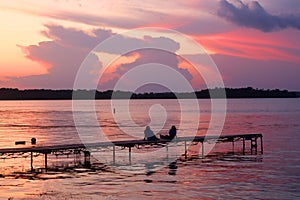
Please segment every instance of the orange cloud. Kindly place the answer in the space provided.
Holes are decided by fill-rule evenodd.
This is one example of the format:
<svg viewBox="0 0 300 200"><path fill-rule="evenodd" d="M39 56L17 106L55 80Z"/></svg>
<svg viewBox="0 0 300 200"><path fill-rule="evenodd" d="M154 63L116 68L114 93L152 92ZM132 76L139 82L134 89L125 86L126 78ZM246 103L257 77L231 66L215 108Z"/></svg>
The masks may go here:
<svg viewBox="0 0 300 200"><path fill-rule="evenodd" d="M133 52L132 54L120 56L119 58L111 63L107 63L110 64L107 66L102 74L101 78L99 81L99 85L104 84L116 78L118 78L121 76L117 73L115 73L118 69L118 68L122 67L123 64L130 64L134 62L138 59L140 58L140 54L136 52ZM101 60L101 57L100 58Z"/></svg>
<svg viewBox="0 0 300 200"><path fill-rule="evenodd" d="M204 85L205 87L205 83L201 75L198 70L187 61L181 57L179 56L177 56L177 58L179 61L178 66L179 68L188 70L188 71L192 76L191 83L192 87L197 89L202 88L203 88Z"/></svg>

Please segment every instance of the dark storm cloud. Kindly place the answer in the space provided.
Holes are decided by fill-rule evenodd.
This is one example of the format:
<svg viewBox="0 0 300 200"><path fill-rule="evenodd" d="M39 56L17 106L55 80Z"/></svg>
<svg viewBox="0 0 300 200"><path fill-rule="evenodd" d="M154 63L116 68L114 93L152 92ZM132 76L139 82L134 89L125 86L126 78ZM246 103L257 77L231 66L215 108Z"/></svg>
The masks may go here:
<svg viewBox="0 0 300 200"><path fill-rule="evenodd" d="M226 0L221 0L216 14L220 17L225 18L226 20L236 24L240 26L243 26L258 29L264 32L269 32L287 28L293 28L300 29L300 15L290 14L291 15L278 16L270 14L256 1L253 1L246 4L239 0L236 0L232 3Z"/></svg>

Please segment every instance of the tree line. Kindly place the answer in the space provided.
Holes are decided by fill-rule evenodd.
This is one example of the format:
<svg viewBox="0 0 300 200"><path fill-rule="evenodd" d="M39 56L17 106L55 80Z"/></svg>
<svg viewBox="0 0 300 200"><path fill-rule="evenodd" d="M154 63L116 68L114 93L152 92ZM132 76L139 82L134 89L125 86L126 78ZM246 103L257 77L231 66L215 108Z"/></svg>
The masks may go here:
<svg viewBox="0 0 300 200"><path fill-rule="evenodd" d="M220 98L300 98L300 92L292 92L287 90L271 89L255 89L251 87L247 87L245 88L224 88L205 89L200 91L192 92L184 92L180 93L168 92L161 92L157 93L153 92L138 93L123 91L117 91L109 90L105 91L89 90L63 90L41 89L36 89L20 90L16 88L0 88L0 100L59 100L82 99L174 99L178 98L183 99L199 98L197 99Z"/></svg>

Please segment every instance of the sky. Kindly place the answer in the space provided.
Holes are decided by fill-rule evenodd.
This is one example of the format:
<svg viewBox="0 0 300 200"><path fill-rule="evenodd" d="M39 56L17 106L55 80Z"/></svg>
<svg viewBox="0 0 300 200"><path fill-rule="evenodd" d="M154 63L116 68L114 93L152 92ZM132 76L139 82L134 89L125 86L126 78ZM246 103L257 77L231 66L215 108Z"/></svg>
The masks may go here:
<svg viewBox="0 0 300 200"><path fill-rule="evenodd" d="M103 1L99 0L45 0L41 1L29 0L17 0L11 1L5 0L0 2L0 32L1 36L0 87L27 89L72 89L81 66L85 65L88 76L84 78L84 88L90 88L95 87L100 90L114 89L117 84L121 85L132 84L132 79L145 80L149 77L156 77L153 81L165 80L168 90L177 90L171 87L181 86L178 81L181 76L196 90L208 88L207 77L212 80L215 75L210 68L214 63L226 87L249 87L271 89L277 88L300 92L300 0L218 0L164 1L154 0L150 1L126 0ZM115 38L117 43L111 47L100 49L94 48L110 38ZM162 88L153 85L147 89L146 81L134 83L142 85L129 86L148 90L158 91ZM124 53L121 48L134 47L136 44L145 47L157 47L158 49L145 48ZM124 35L125 31L152 28L150 32ZM200 45L203 51L196 51L190 40ZM198 67L193 66L187 59L195 60ZM147 70L138 72L139 66L143 66ZM171 34L166 29L176 32L180 35ZM211 60L210 65L206 63L208 56ZM176 73L170 73L165 70L172 70ZM177 80L176 74L181 74ZM151 67L148 63L154 63Z"/></svg>

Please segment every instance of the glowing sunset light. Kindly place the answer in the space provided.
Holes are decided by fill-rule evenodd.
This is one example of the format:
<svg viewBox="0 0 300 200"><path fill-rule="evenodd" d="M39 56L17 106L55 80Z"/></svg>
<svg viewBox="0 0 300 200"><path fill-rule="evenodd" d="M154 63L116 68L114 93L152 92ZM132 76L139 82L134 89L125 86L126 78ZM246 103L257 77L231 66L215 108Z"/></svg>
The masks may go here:
<svg viewBox="0 0 300 200"><path fill-rule="evenodd" d="M300 48L299 37L299 10L295 5L300 3L294 1L283 4L276 0L271 4L264 1L259 2L245 1L238 0L234 2L226 0L218 1L181 1L163 2L155 0L151 2L127 1L67 1L27 1L0 1L1 58L0 63L0 87L18 86L24 88L72 88L77 71L83 60L93 48L106 39L110 37L135 28L156 27L160 31L142 34L132 37L141 42L147 42L145 36L150 36L150 41L160 40L165 45L174 44L174 54L192 56L199 53L189 41L171 34L166 38L160 38L160 32L165 28L174 30L195 40L204 47L203 53L208 53L216 62L221 71L221 75L227 80L226 84L242 87L246 84L260 88L276 87L281 89L300 90L299 84L295 84L295 80L299 80L297 76L300 72L299 63ZM118 77L115 72L122 68L138 63L147 57L147 61L152 62L146 55L138 57L127 57L122 54L119 60L107 69L105 81L113 80ZM191 73L185 77L194 77L190 80L194 87L202 87L202 79L196 75L188 65L179 59L175 62L174 57L169 56L162 62L174 65L184 73ZM100 55L99 60L103 64L110 59L109 51ZM267 82L262 78L268 73L281 78ZM246 72L252 75L253 82L246 82L241 73ZM280 76L283 72L290 75L289 79ZM98 63L91 69L91 73L98 73L95 68ZM135 41L124 37L124 42ZM259 65L260 72L255 69Z"/></svg>
<svg viewBox="0 0 300 200"><path fill-rule="evenodd" d="M0 199L184 199L300 199L300 37L300 0L39 0L0 0Z"/></svg>
<svg viewBox="0 0 300 200"><path fill-rule="evenodd" d="M115 57L113 55L105 53L99 53L99 58L101 61L102 65L106 67L100 80L99 81L99 85L101 85L107 83L107 82L120 77L121 76L116 73L115 72L119 69L117 68L123 67L120 65L126 64L130 64L136 61L140 56L137 52L134 53L129 55L125 55L120 57L112 63L110 63L111 59L111 57Z"/></svg>
<svg viewBox="0 0 300 200"><path fill-rule="evenodd" d="M198 71L196 70L194 66L193 66L188 62L185 60L179 57L178 58L180 62L179 65L180 68L188 70L191 75L192 75L191 84L194 88L198 89L203 88L205 87L205 83ZM207 67L203 66L201 67L201 71L206 70L207 70ZM199 63L198 67L201 66Z"/></svg>

